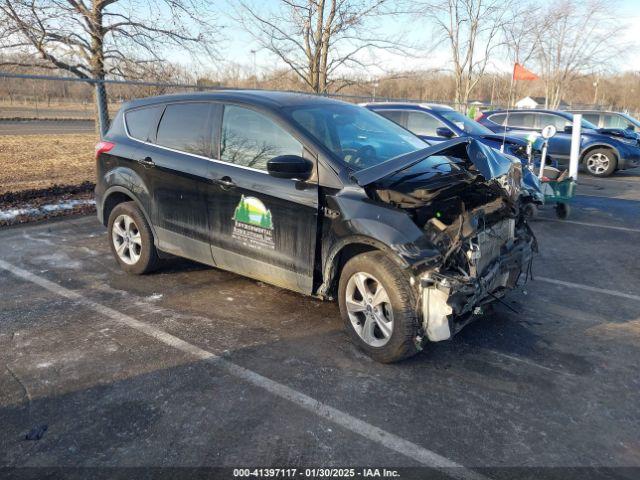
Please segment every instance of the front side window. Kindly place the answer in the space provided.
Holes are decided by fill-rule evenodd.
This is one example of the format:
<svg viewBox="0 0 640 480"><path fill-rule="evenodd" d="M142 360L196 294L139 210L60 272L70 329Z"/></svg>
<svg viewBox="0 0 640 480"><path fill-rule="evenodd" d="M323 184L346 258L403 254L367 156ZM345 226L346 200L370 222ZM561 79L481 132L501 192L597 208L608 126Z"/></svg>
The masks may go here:
<svg viewBox="0 0 640 480"><path fill-rule="evenodd" d="M611 114L607 114L603 116L604 122L604 128L626 129L629 127L630 123L623 117L619 115ZM587 118L588 121L591 121L591 119Z"/></svg>
<svg viewBox="0 0 640 480"><path fill-rule="evenodd" d="M337 103L317 106L294 107L288 110L293 120L340 160L356 171L381 163L394 157L422 149L427 148L428 144L395 123L365 108L353 105Z"/></svg>
<svg viewBox="0 0 640 480"><path fill-rule="evenodd" d="M267 171L267 161L277 156L284 155L296 155L300 156L304 153L302 144L267 116L247 108L230 105L224 107L220 151L220 159L226 162Z"/></svg>
<svg viewBox="0 0 640 480"><path fill-rule="evenodd" d="M560 132L564 131L565 127L571 125L571 121L563 117L557 115L549 114L538 114L538 128L541 129L549 125L552 125Z"/></svg>
<svg viewBox="0 0 640 480"><path fill-rule="evenodd" d="M156 144L188 153L205 156L209 155L210 148L209 121L210 103L195 103L168 104L158 127Z"/></svg>
<svg viewBox="0 0 640 480"><path fill-rule="evenodd" d="M441 121L427 113L416 111L407 111L407 129L416 134L416 135L436 137L437 133L436 132L437 128L446 127L446 125Z"/></svg>
<svg viewBox="0 0 640 480"><path fill-rule="evenodd" d="M401 126L406 126L406 123L403 118L404 112L396 110L386 110L382 109L380 110L376 110L377 113L392 121L397 124Z"/></svg>

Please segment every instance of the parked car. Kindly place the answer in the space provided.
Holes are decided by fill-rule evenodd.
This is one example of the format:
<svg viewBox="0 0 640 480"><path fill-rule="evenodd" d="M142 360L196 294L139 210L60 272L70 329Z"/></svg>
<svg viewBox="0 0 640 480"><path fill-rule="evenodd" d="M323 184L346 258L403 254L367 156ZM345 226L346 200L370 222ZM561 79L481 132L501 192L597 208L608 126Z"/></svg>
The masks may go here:
<svg viewBox="0 0 640 480"><path fill-rule="evenodd" d="M412 132L429 143L433 144L459 137L469 137L480 141L494 148L500 149L504 141L504 151L526 161L528 160L527 151L527 140L509 135L505 136L496 133L449 106L437 104L428 104L379 102L381 103L365 103L361 105L389 119Z"/></svg>
<svg viewBox="0 0 640 480"><path fill-rule="evenodd" d="M503 151L506 156L511 155L526 165L530 162L527 150L527 141L520 138L496 134L468 117L448 106L435 104L399 103L383 102L385 103L364 103L360 105L381 115L417 135L431 145L450 140L452 138L473 138L493 148ZM544 198L539 180L531 170L524 168L523 173L523 200L529 213L535 212L536 205L543 205ZM533 161L534 165L539 165L540 157L539 151L534 151ZM547 165L554 166L555 162L550 155L547 160Z"/></svg>
<svg viewBox="0 0 640 480"><path fill-rule="evenodd" d="M569 113L578 113L582 114L583 118L599 128L616 129L622 129L640 132L640 120L637 119L625 113L609 111L589 110L570 110Z"/></svg>
<svg viewBox="0 0 640 480"><path fill-rule="evenodd" d="M470 138L459 138L430 147L409 132L365 108L321 97L281 92L227 91L221 92L156 97L124 103L96 150L97 170L96 202L98 219L107 227L111 249L121 269L133 274L150 273L167 252L306 294L338 301L345 328L358 346L380 362L394 362L418 352L424 341L447 340L488 305L527 278L536 240L517 206L520 189L521 165Z"/></svg>
<svg viewBox="0 0 640 480"><path fill-rule="evenodd" d="M614 171L637 167L640 163L640 143L638 137L635 133L618 129L600 129L583 118L580 152L580 165L594 176L603 177L611 175ZM479 122L496 132L502 132L506 130L509 135L525 138L533 132L540 132L546 125L554 125L558 132L548 143L549 154L555 159L562 168L568 168L569 163L573 114L566 112L547 110L516 110L508 112L504 110L487 111L479 118Z"/></svg>

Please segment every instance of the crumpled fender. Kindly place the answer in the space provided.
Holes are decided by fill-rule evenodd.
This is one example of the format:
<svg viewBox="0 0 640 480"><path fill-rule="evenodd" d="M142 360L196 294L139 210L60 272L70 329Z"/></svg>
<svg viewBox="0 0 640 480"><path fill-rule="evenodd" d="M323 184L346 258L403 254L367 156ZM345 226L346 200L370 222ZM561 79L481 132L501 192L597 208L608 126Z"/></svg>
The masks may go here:
<svg viewBox="0 0 640 480"><path fill-rule="evenodd" d="M349 243L359 242L379 245L393 255L399 263L406 267L419 264L440 255L439 251L426 239L423 232L403 210L384 204L372 201L362 192L344 191L337 195L326 197L328 205L332 210L339 212L339 216L332 221L331 230L334 237L338 239L334 248L339 248Z"/></svg>

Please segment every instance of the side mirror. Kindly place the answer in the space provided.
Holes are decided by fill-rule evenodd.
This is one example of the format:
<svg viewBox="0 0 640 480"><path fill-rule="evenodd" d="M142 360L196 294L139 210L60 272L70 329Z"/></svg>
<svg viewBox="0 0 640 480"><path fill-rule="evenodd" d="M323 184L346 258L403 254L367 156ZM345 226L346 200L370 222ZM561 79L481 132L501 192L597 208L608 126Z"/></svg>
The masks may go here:
<svg viewBox="0 0 640 480"><path fill-rule="evenodd" d="M277 178L290 179L305 181L309 179L312 173L314 163L300 156L294 155L280 155L282 156L277 156L267 161L267 172L272 176Z"/></svg>
<svg viewBox="0 0 640 480"><path fill-rule="evenodd" d="M453 131L446 127L437 127L436 132L437 136L448 138L452 138L455 135Z"/></svg>
<svg viewBox="0 0 640 480"><path fill-rule="evenodd" d="M564 128L564 133L566 133L571 134L573 130L573 126L571 125L566 125Z"/></svg>
<svg viewBox="0 0 640 480"><path fill-rule="evenodd" d="M635 131L635 126L632 124L628 124L626 128L626 130Z"/></svg>

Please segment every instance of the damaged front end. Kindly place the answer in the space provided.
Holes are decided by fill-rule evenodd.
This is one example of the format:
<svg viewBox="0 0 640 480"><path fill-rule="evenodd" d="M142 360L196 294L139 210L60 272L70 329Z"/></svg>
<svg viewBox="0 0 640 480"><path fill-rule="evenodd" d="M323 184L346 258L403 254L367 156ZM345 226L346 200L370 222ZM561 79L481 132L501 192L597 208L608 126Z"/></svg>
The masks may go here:
<svg viewBox="0 0 640 480"><path fill-rule="evenodd" d="M423 335L431 341L447 340L475 317L482 314L486 305L499 299L508 291L524 283L530 275L533 252L537 251L536 240L520 207L526 195L521 163L508 158L474 140L452 142L423 159L429 159L427 163L411 160L405 167L390 173L379 172L378 177L363 185L370 196L404 210L423 233L423 242L431 246L438 256L429 262L411 265L422 316Z"/></svg>

